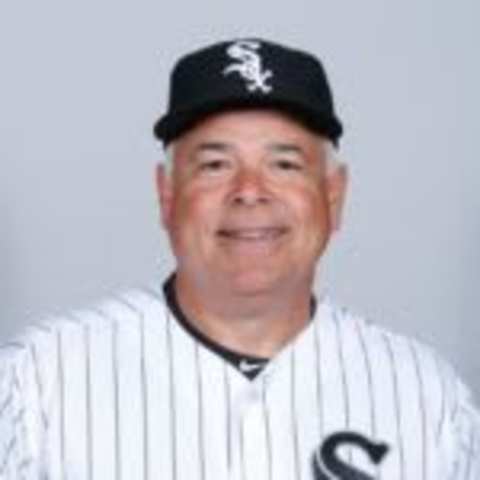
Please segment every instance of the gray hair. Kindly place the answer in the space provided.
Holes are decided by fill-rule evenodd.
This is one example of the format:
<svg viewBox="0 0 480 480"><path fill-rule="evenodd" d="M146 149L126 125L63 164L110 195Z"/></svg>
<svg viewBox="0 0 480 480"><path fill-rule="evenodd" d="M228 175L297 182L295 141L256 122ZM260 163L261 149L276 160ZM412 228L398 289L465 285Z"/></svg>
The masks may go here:
<svg viewBox="0 0 480 480"><path fill-rule="evenodd" d="M163 163L165 172L167 176L171 176L173 172L174 158L174 142L171 142L166 148L164 152L164 159Z"/></svg>
<svg viewBox="0 0 480 480"><path fill-rule="evenodd" d="M325 153L326 163L327 175L329 175L334 171L340 167L341 163L338 155L338 151L334 144L329 140L321 138L321 142L323 146Z"/></svg>

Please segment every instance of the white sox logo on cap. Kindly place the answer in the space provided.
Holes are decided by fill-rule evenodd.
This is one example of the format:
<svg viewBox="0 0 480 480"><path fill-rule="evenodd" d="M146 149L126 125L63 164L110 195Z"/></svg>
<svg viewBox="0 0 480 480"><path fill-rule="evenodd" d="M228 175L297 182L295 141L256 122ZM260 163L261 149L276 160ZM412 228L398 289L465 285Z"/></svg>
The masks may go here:
<svg viewBox="0 0 480 480"><path fill-rule="evenodd" d="M238 40L228 47L226 51L228 56L233 59L239 61L239 63L233 63L227 66L223 71L224 76L236 71L242 78L246 80L246 87L249 92L254 92L258 90L264 93L268 93L272 91L272 86L265 83L273 74L272 70L263 70L262 65L262 59L258 51L261 46L260 42L249 40Z"/></svg>

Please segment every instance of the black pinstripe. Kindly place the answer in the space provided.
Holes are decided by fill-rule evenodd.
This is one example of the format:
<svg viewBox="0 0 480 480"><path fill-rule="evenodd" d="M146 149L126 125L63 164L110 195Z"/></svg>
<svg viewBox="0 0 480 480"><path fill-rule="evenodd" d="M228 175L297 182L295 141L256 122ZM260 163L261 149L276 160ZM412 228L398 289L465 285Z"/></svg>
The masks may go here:
<svg viewBox="0 0 480 480"><path fill-rule="evenodd" d="M468 459L466 467L466 473L465 480L469 480L470 478L470 473L473 456L474 450L473 452L474 446L474 431L471 427L470 434L468 452ZM477 479L472 479L475 480L479 480Z"/></svg>
<svg viewBox="0 0 480 480"><path fill-rule="evenodd" d="M172 319L170 314L167 310L166 335L169 366L169 398L170 420L170 428L171 432L170 437L172 440L171 444L172 446L172 479L177 480L177 438L176 415L176 402L175 373L173 349L172 334L171 330L172 326Z"/></svg>
<svg viewBox="0 0 480 480"><path fill-rule="evenodd" d="M243 415L242 413L242 418L239 427L239 445L241 464L241 479L243 480L247 480L246 477L246 472L245 461L244 454L245 456L244 447L244 441L243 420Z"/></svg>
<svg viewBox="0 0 480 480"><path fill-rule="evenodd" d="M271 434L271 429L268 408L266 392L266 377L264 377L262 384L262 397L263 411L265 427L266 440L267 448L268 472L268 480L273 480L273 456Z"/></svg>
<svg viewBox="0 0 480 480"><path fill-rule="evenodd" d="M44 407L44 390L42 380L41 378L39 365L36 347L33 341L30 345L30 353L32 358L32 362L34 371L34 376L37 390L39 398L41 419L44 430L48 430L49 427L47 414Z"/></svg>
<svg viewBox="0 0 480 480"><path fill-rule="evenodd" d="M102 310L96 308L95 313L109 322L111 331L111 336L110 340L111 344L111 351L112 373L113 385L114 389L113 394L114 430L114 454L115 476L115 480L121 480L122 476L121 457L121 445L120 430L121 420L120 415L119 394L120 396L119 387L118 354L118 324L116 320L103 312Z"/></svg>
<svg viewBox="0 0 480 480"><path fill-rule="evenodd" d="M198 342L195 342L195 362L197 385L197 398L198 420L198 432L200 473L202 480L206 480L206 469L204 427L204 422L203 417L204 413L202 379L202 372L200 363Z"/></svg>
<svg viewBox="0 0 480 480"><path fill-rule="evenodd" d="M65 449L66 428L65 423L65 383L63 363L62 341L61 332L57 330L56 334L57 350L58 385L59 383L59 426L60 452L60 465L62 476L62 478L66 478Z"/></svg>
<svg viewBox="0 0 480 480"><path fill-rule="evenodd" d="M141 394L142 416L142 421L143 443L142 447L143 465L143 480L149 480L149 464L150 466L149 453L150 448L149 441L149 424L148 385L145 350L145 315L143 311L126 299L119 296L117 299L121 304L125 306L137 316L138 316L140 324L140 384Z"/></svg>
<svg viewBox="0 0 480 480"><path fill-rule="evenodd" d="M114 399L113 397L114 405L113 404L115 424L114 426L115 444L115 480L122 480L121 449L121 429L120 406L119 402L120 400L119 384L118 353L118 325L116 321L113 321L112 326L112 335L111 339L112 345L112 362L114 389Z"/></svg>
<svg viewBox="0 0 480 480"><path fill-rule="evenodd" d="M225 360L223 363L223 371L224 387L226 410L226 438L227 464L230 472L232 468L232 437L231 421L232 423L231 414L231 398L230 385L228 375L228 365Z"/></svg>
<svg viewBox="0 0 480 480"><path fill-rule="evenodd" d="M436 438L437 444L440 442L440 438L443 427L446 420L446 393L445 380L442 374L440 365L440 361L437 355L435 355L436 366L437 370L438 377L441 384L441 403L440 420L439 420L436 434Z"/></svg>
<svg viewBox="0 0 480 480"><path fill-rule="evenodd" d="M166 321L165 326L166 349L168 360L168 371L169 393L169 409L171 448L172 453L171 474L172 480L176 480L178 476L178 459L177 422L176 399L175 368L172 333L172 316L169 310L165 309ZM151 288L144 288L143 291L148 295L153 297L163 305L163 298L159 292Z"/></svg>
<svg viewBox="0 0 480 480"><path fill-rule="evenodd" d="M85 378L86 390L85 394L86 412L86 417L87 421L86 428L87 432L86 437L87 467L88 480L93 480L93 426L92 409L91 386L91 363L90 340L90 327L85 323L83 333L84 341L85 363Z"/></svg>
<svg viewBox="0 0 480 480"><path fill-rule="evenodd" d="M319 326L317 322L314 326L314 346L315 356L316 370L316 396L318 408L319 430L319 439L323 439L324 431L324 413L323 390L323 379L321 361L321 341L319 333Z"/></svg>
<svg viewBox="0 0 480 480"><path fill-rule="evenodd" d="M426 417L424 391L423 381L420 369L419 361L416 350L414 344L411 342L409 343L410 348L414 365L418 383L419 400L419 407L421 415L421 419L422 445L422 478L426 480L428 472L427 441L426 421Z"/></svg>
<svg viewBox="0 0 480 480"><path fill-rule="evenodd" d="M342 333L340 328L340 324L336 311L333 316L336 329L336 333L337 347L339 362L341 371L341 377L343 389L343 396L345 416L345 429L349 431L351 419L350 404L348 382L345 365L345 361L344 357ZM352 451L351 447L348 447L348 455L349 463L352 464Z"/></svg>
<svg viewBox="0 0 480 480"><path fill-rule="evenodd" d="M363 333L358 321L355 321L355 326L361 347L365 365L365 369L367 374L368 390L370 410L370 414L371 432L373 438L377 438L376 412L376 408L374 392L373 378L371 362L369 356L368 350Z"/></svg>
<svg viewBox="0 0 480 480"><path fill-rule="evenodd" d="M383 337L388 355L391 365L393 380L395 412L397 431L397 441L399 449L399 462L400 478L405 479L405 468L404 449L402 432L401 421L401 412L400 410L398 377L397 373L395 360L393 351L389 337L384 334Z"/></svg>
<svg viewBox="0 0 480 480"><path fill-rule="evenodd" d="M374 392L374 388L372 367L367 345L364 336L362 329L358 321L355 321L355 326L361 347L365 364L365 368L367 375L368 390L370 410L370 414L371 434L373 439L377 439L377 418L375 397ZM376 473L376 479L381 480L380 465L375 465Z"/></svg>
<svg viewBox="0 0 480 480"><path fill-rule="evenodd" d="M290 358L290 371L291 375L290 382L291 420L292 426L293 439L295 476L296 480L301 480L301 473L299 443L299 438L297 420L297 414L296 401L295 390L296 378L295 351L293 347L292 348Z"/></svg>
<svg viewBox="0 0 480 480"><path fill-rule="evenodd" d="M93 478L93 430L91 388L91 366L90 343L90 329L89 325L83 322L75 313L71 313L70 317L76 324L80 324L82 327L83 347L84 353L85 381L85 397L86 421L86 431L85 446L87 458L87 478L90 480Z"/></svg>
<svg viewBox="0 0 480 480"><path fill-rule="evenodd" d="M141 373L142 408L143 428L143 474L145 480L149 480L150 476L150 457L149 424L150 426L149 417L149 403L148 380L146 360L145 350L146 346L144 314L141 314L140 322L141 336L141 357L140 361Z"/></svg>

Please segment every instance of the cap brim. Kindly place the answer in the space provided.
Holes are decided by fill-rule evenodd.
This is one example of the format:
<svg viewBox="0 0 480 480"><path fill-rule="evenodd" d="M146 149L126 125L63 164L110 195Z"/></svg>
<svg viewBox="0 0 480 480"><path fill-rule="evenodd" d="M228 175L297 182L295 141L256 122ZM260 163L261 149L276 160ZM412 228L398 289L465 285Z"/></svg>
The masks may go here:
<svg viewBox="0 0 480 480"><path fill-rule="evenodd" d="M254 108L278 110L292 117L309 129L320 135L324 135L336 144L343 131L342 126L338 119L324 112L313 109L308 105L277 98L275 99L248 98L207 102L184 111L178 110L159 119L154 126L154 135L166 145L193 127L200 121L206 117L213 114L231 110L254 109Z"/></svg>

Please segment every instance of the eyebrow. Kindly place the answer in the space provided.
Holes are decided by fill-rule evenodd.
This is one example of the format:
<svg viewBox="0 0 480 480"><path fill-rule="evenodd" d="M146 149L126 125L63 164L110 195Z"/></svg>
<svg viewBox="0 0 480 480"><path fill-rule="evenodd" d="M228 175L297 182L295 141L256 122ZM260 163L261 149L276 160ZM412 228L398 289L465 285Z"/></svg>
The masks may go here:
<svg viewBox="0 0 480 480"><path fill-rule="evenodd" d="M287 143L275 142L276 143L271 143L267 145L267 149L271 152L276 153L295 153L304 156L305 154L302 148L299 146L295 144L291 143Z"/></svg>
<svg viewBox="0 0 480 480"><path fill-rule="evenodd" d="M305 153L304 150L298 145L294 143L273 142L266 144L265 149L272 153L293 153L304 157ZM233 146L225 142L219 141L210 141L201 143L195 147L195 154L211 151L216 152L230 152L234 150Z"/></svg>
<svg viewBox="0 0 480 480"><path fill-rule="evenodd" d="M211 142L207 142L201 143L195 148L195 152L213 151L224 152L232 150L232 147L228 145L229 144L222 142L215 141Z"/></svg>

